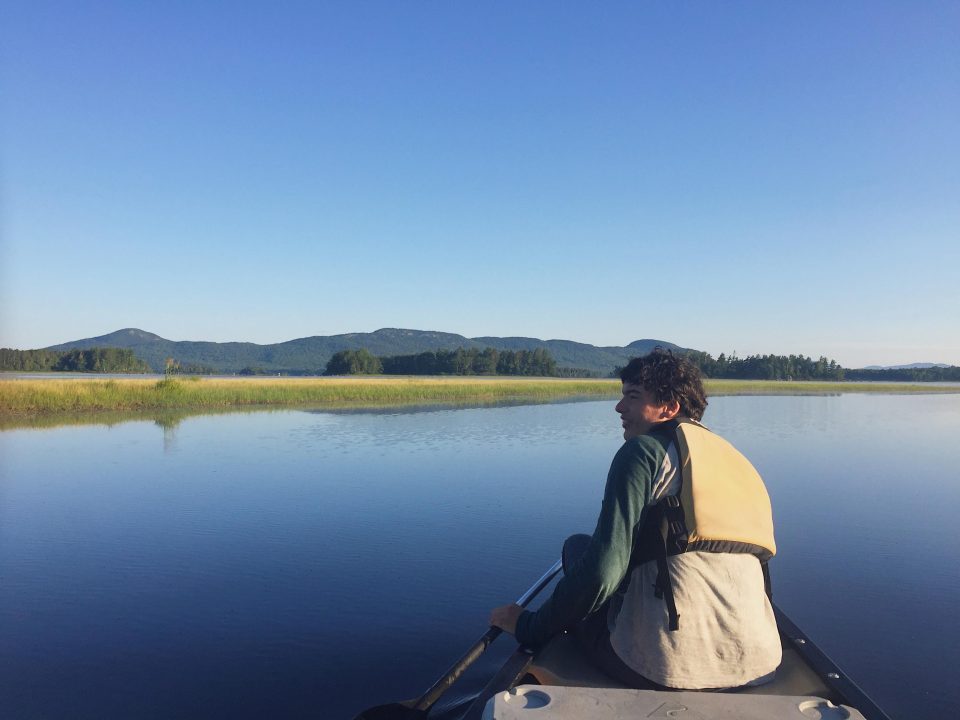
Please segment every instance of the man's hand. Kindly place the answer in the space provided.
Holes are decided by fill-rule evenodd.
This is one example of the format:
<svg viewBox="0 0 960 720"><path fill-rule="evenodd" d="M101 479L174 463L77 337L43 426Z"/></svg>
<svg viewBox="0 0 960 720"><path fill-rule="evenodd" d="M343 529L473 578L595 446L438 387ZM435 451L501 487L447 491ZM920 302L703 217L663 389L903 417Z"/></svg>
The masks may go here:
<svg viewBox="0 0 960 720"><path fill-rule="evenodd" d="M510 604L492 609L490 617L490 625L498 627L514 636L518 619L523 610L518 604Z"/></svg>

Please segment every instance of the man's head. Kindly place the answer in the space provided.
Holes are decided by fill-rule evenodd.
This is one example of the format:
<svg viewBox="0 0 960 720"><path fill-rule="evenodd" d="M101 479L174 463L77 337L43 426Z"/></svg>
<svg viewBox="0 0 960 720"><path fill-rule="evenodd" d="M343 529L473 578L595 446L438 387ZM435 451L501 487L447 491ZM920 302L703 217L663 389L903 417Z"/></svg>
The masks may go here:
<svg viewBox="0 0 960 720"><path fill-rule="evenodd" d="M622 418L625 440L646 433L656 424L681 416L697 420L701 419L707 404L700 371L694 364L684 357L658 347L646 356L635 358L621 371L620 376L623 386L623 397L615 408Z"/></svg>

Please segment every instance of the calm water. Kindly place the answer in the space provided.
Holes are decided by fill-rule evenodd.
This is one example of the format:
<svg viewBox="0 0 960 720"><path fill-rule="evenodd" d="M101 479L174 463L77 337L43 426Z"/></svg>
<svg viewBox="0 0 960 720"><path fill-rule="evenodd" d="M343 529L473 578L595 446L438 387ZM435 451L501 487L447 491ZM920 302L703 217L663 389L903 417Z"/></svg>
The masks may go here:
<svg viewBox="0 0 960 720"><path fill-rule="evenodd" d="M484 630L489 607L514 599L554 560L567 533L592 530L609 461L621 442L612 401L534 406L382 413L271 412L187 418L173 428L150 422L0 432L0 716L7 718L346 718L367 705L418 695ZM748 454L766 479L774 501L779 551L773 570L777 601L895 718L956 717L960 710L955 668L960 667L960 532L955 521L960 511L960 395L917 396L846 395L823 397L726 397L713 399L705 420ZM468 696L510 647L502 638L450 697L450 703Z"/></svg>

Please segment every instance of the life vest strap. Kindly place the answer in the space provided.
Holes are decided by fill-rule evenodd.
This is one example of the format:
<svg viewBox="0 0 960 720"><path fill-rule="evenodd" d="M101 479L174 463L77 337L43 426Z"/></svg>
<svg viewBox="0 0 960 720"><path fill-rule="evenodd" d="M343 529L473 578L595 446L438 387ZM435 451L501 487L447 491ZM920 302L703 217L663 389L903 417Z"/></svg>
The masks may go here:
<svg viewBox="0 0 960 720"><path fill-rule="evenodd" d="M657 550L657 575L655 583L655 595L659 598L663 598L668 609L669 631L677 631L679 627L679 614L676 606L667 558L665 535L661 535Z"/></svg>

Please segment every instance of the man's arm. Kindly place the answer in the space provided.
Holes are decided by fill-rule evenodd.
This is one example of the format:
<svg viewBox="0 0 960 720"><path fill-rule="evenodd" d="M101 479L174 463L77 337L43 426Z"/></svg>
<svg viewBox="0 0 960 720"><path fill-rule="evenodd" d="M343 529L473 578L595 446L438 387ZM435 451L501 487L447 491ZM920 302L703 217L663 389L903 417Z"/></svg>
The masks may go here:
<svg viewBox="0 0 960 720"><path fill-rule="evenodd" d="M505 606L495 609L491 615L491 623L513 633L522 644L536 646L595 611L616 591L628 571L635 533L639 526L649 498L652 479L658 471L665 453L661 443L648 436L642 436L624 444L613 460L608 476L597 526L583 556L570 567L556 586L552 595L537 612L521 611L518 606Z"/></svg>
<svg viewBox="0 0 960 720"><path fill-rule="evenodd" d="M493 609L491 613L490 620L490 625L498 627L511 634L516 634L516 626L518 618L524 611L520 605L514 604L510 604Z"/></svg>

